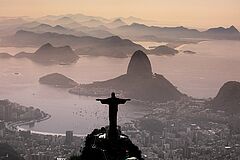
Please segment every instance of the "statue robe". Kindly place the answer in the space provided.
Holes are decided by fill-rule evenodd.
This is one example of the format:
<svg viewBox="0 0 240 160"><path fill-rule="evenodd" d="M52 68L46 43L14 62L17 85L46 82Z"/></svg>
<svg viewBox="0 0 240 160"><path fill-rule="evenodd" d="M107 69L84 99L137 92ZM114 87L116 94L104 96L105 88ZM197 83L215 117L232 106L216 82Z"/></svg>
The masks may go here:
<svg viewBox="0 0 240 160"><path fill-rule="evenodd" d="M109 118L110 126L110 130L118 128L117 127L117 119L118 105L121 104L125 104L127 100L128 99L123 99L112 97L110 98L104 99L100 99L100 102L103 104L108 104L109 106Z"/></svg>

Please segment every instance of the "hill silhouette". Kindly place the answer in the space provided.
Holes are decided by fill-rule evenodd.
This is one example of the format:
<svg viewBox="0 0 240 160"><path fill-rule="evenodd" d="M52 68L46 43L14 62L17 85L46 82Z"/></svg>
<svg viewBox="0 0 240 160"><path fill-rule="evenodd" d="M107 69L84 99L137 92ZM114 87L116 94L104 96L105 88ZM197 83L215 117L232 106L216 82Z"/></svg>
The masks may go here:
<svg viewBox="0 0 240 160"><path fill-rule="evenodd" d="M157 41L161 41L165 40L170 41L177 41L181 40L181 42L183 38L199 38L206 39L204 38L217 39L223 39L238 40L240 39L240 35L238 30L233 26L232 26L228 28L221 27L215 28L211 28L206 31L201 31L194 29L187 28L182 26L174 27L166 27L152 26L148 26L144 24L137 23L133 23L130 25L126 25L113 29L113 33L124 37L137 40L141 40L143 39L148 40L146 37L154 36Z"/></svg>
<svg viewBox="0 0 240 160"><path fill-rule="evenodd" d="M22 31L18 31L15 35L5 38L1 41L1 45L6 46L31 47L35 46L39 46L46 43L47 42L53 44L51 45L60 46L65 46L67 45L74 49L75 49L75 53L82 55L100 56L121 57L125 57L131 53L135 52L137 50L146 50L140 45L136 44L131 41L127 39L123 39L117 36L115 36L104 38L99 38L87 36L81 37L70 35L61 34L48 32L44 33L37 33L21 30Z"/></svg>
<svg viewBox="0 0 240 160"><path fill-rule="evenodd" d="M41 63L58 64L65 63L67 64L72 63L78 60L78 58L79 58L69 46L57 47L52 46L50 43L47 43L43 45L35 52L33 53L29 53L21 52L14 56L17 58L29 58L34 61L37 62Z"/></svg>
<svg viewBox="0 0 240 160"><path fill-rule="evenodd" d="M215 28L211 28L206 31L202 32L202 35L205 37L215 39L227 39L240 40L240 33L233 25L228 28L220 27Z"/></svg>
<svg viewBox="0 0 240 160"><path fill-rule="evenodd" d="M150 54L161 55L174 55L178 53L178 50L176 50L172 48L165 45L160 45L162 46L159 46L149 51Z"/></svg>
<svg viewBox="0 0 240 160"><path fill-rule="evenodd" d="M146 54L141 51L136 51L132 56L132 58L130 60L127 71L127 75L133 76L137 76L150 77L152 76L152 69L150 61L147 56Z"/></svg>
<svg viewBox="0 0 240 160"><path fill-rule="evenodd" d="M212 104L213 108L219 110L223 110L229 113L239 113L240 111L240 82L234 81L228 81L230 82L226 82L220 89L216 97L212 100Z"/></svg>
<svg viewBox="0 0 240 160"><path fill-rule="evenodd" d="M107 27L112 28L114 28L122 26L127 25L122 19L118 18L113 21L107 24Z"/></svg>
<svg viewBox="0 0 240 160"><path fill-rule="evenodd" d="M61 74L57 73L51 73L53 74L49 74L44 76L39 79L39 81L42 85L43 84L49 85L62 88L71 88L77 85L78 85L78 83L67 77Z"/></svg>
<svg viewBox="0 0 240 160"><path fill-rule="evenodd" d="M185 27L179 26L181 27L166 27L152 26L148 26L144 24L137 23L133 23L130 25L126 25L115 28L113 33L118 34L116 35L121 35L125 37L130 37L136 39L140 38L138 37L149 36L154 36L161 39L164 38L170 39L173 38L177 38L175 39L182 38L190 38L197 37L200 33L198 30L194 29L189 29Z"/></svg>
<svg viewBox="0 0 240 160"><path fill-rule="evenodd" d="M128 137L128 136L121 134L122 139L121 137L120 139L116 141L112 141L104 137L106 133L106 129L103 127L104 128L92 130L94 131L86 137L85 146L82 151L82 152L81 156L74 156L69 159L72 160L107 160L105 159L112 160L125 160L128 158L132 158L130 157L140 160L144 160L141 156L141 152L138 147L134 145Z"/></svg>
<svg viewBox="0 0 240 160"><path fill-rule="evenodd" d="M5 143L0 143L0 159L15 160L24 160L11 146Z"/></svg>
<svg viewBox="0 0 240 160"><path fill-rule="evenodd" d="M109 91L114 91L119 92L126 97L143 101L160 102L164 102L172 100L177 100L183 96L183 94L177 90L175 86L174 86L166 79L161 75L152 73L151 65L149 60L145 53L141 51L136 51L133 55L130 61L127 74L122 75L113 79L107 80L105 81L95 82L91 84L82 84L70 90L70 93L87 95L94 96L108 95Z"/></svg>
<svg viewBox="0 0 240 160"><path fill-rule="evenodd" d="M211 28L204 32L206 32L210 34L220 34L218 33L223 34L238 34L239 32L233 25L228 28L220 27L215 28Z"/></svg>
<svg viewBox="0 0 240 160"><path fill-rule="evenodd" d="M52 25L44 24L40 24L38 25L33 27L27 28L25 26L24 30L27 31L38 33L42 33L49 32L63 34L70 34L78 36L86 36L89 34L79 31L74 31L76 30L66 28L60 25L50 26Z"/></svg>

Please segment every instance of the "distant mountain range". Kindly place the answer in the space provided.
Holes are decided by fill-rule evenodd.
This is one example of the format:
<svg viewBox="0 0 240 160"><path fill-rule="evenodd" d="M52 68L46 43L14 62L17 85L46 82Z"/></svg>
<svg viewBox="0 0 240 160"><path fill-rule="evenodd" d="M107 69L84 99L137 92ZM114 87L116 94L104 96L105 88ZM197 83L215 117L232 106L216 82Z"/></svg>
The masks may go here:
<svg viewBox="0 0 240 160"><path fill-rule="evenodd" d="M57 25L53 27L53 26L46 24L39 24L39 25L32 27L23 27L25 31L28 31L38 33L42 33L49 32L54 33L65 34L69 34L79 36L88 36L88 34L81 31L76 31L72 29L66 28L60 25Z"/></svg>
<svg viewBox="0 0 240 160"><path fill-rule="evenodd" d="M161 40L175 39L188 38L209 38L216 39L218 38L225 39L240 40L240 34L238 30L233 26L229 28L225 28L221 27L217 28L213 28L209 29L206 31L201 32L195 29L190 29L182 26L178 27L168 27L148 26L144 24L134 23L130 25L121 26L117 28L113 29L112 33L131 39L144 39L144 37L150 37L160 41Z"/></svg>
<svg viewBox="0 0 240 160"><path fill-rule="evenodd" d="M63 27L66 25L60 26L62 25L57 25L53 26L46 24L39 24L35 26L35 24L27 24L22 26L21 25L21 30L29 31L37 33L42 33L49 32L63 34L68 34L78 36L80 37L85 36L92 36L98 38L104 38L112 36L114 36L115 35L111 33L108 28L100 26L96 27L89 27L80 25L80 24L72 29L67 25L66 26L68 27ZM30 26L32 27L29 27Z"/></svg>
<svg viewBox="0 0 240 160"><path fill-rule="evenodd" d="M19 26L21 26L26 23L30 23L27 21L26 21L22 18L2 18L0 21L0 37L8 36L12 34L17 31Z"/></svg>
<svg viewBox="0 0 240 160"><path fill-rule="evenodd" d="M129 34L135 36L133 35L137 36L150 35L158 37L161 36L169 38L173 37L177 37L179 36L183 38L184 37L186 38L191 36L192 37L193 35L196 36L199 34L199 31L195 29L190 29L180 26L182 27L167 27L149 26L148 26L144 24L134 23L132 24L119 27L114 30L115 31L121 35Z"/></svg>
<svg viewBox="0 0 240 160"><path fill-rule="evenodd" d="M203 36L208 37L206 38L219 39L227 39L240 40L240 32L233 26L232 26L228 28L221 27L215 28L211 28L206 31L202 32Z"/></svg>
<svg viewBox="0 0 240 160"><path fill-rule="evenodd" d="M119 18L115 20L114 21L107 24L106 26L110 28L114 28L127 25L127 23L126 23L121 19Z"/></svg>
<svg viewBox="0 0 240 160"><path fill-rule="evenodd" d="M24 30L42 32L52 32L66 34L72 34L76 36L84 36L84 34L95 37L101 38L105 38L108 36L116 35L125 38L133 40L144 40L165 41L182 40L188 38L213 39L221 39L240 40L239 31L233 26L226 28L223 27L211 28L205 31L201 31L194 29L190 29L182 26L176 27L169 27L149 26L153 21L146 20L130 16L126 18L122 17L107 19L102 17L94 16L90 16L82 14L67 14L63 15L50 15L38 18L27 19L23 17L17 18L7 18L0 20L0 36L10 35L19 30ZM49 25L44 31L42 24ZM53 28L49 28L50 25Z"/></svg>
<svg viewBox="0 0 240 160"><path fill-rule="evenodd" d="M39 18L38 21L42 23L45 23L53 25L63 25L74 24L80 26L80 25L90 27L97 27L103 25L107 27L113 28L114 27L118 27L122 25L126 25L128 23L126 23L121 19L119 18L111 20L105 19L100 17L88 16L80 14L76 15L72 15L58 16L47 16Z"/></svg>
<svg viewBox="0 0 240 160"><path fill-rule="evenodd" d="M22 30L18 30L14 35L5 37L1 39L0 44L2 46L25 47L39 47L46 43L50 43L55 46L70 46L74 50L76 54L83 55L116 57L120 58L129 56L137 50L141 50L148 54L165 55L173 55L179 52L173 48L182 44L198 42L205 39L223 39L240 40L240 32L233 26L226 28L221 27L215 28L211 28L206 31L201 32L195 29L190 29L182 26L178 27L168 27L148 26L144 24L134 23L130 25L126 24L121 18L115 19L109 22L109 20L99 18L95 19L89 19L82 15L75 16L73 15L68 15L72 17L51 16L47 18L38 19L45 22L47 21L56 21L63 25L56 25L54 26L34 21L22 24L24 21L16 20L16 24L21 24L18 28L23 28ZM168 42L168 46L159 46L156 48L149 51L140 45L139 45L128 39L139 40ZM97 23L103 21L98 25L83 26L85 22ZM80 24L80 21L77 22L73 19L79 16L83 18ZM72 28L63 26L71 24L77 25ZM1 58L9 56L7 55L1 54Z"/></svg>
<svg viewBox="0 0 240 160"><path fill-rule="evenodd" d="M82 14L67 14L63 15L49 15L38 18L37 21L44 22L42 23L46 22L50 23L48 22L57 23L54 21L60 21L67 22L65 21L71 22L69 21L73 22L77 22L79 23L89 21L94 19L97 20L104 22L109 22L109 20L105 18L94 16L90 16Z"/></svg>
<svg viewBox="0 0 240 160"><path fill-rule="evenodd" d="M136 22L139 23L144 23L153 22L155 21L147 20L131 16L129 17L118 17L110 19L102 18L104 17L94 16L90 16L82 14L66 14L64 15L49 15L42 17L38 18L37 21L44 23L48 22L46 23L52 22L52 25L54 22L56 26L56 21L62 20L62 18L67 18L68 22L72 22L83 23L88 22L92 20L96 21L94 22L98 22L100 23L95 23L95 25L106 24L113 22L114 23L119 21L117 20L121 20L123 22L129 24ZM67 20L63 21L66 22L66 21Z"/></svg>
<svg viewBox="0 0 240 160"><path fill-rule="evenodd" d="M69 34L77 36L91 36L101 38L105 38L110 36L117 35L131 39L138 39L139 37L144 38L152 36L156 39L162 38L166 39L193 38L212 38L217 39L215 38L222 39L238 39L240 35L238 30L233 26L226 28L221 27L215 28L211 28L206 31L201 32L195 29L190 29L183 27L162 27L152 26L150 27L143 24L134 23L130 25L128 25L120 19L118 19L110 23L105 24L100 22L96 20L93 20L79 24L76 26L71 28L71 25L66 25L71 23L60 23L63 25L59 25L51 26L52 25L42 23L35 26L38 23L29 24L29 23L20 27L24 30L33 32L40 33L50 32L62 34ZM34 27L28 27L32 25Z"/></svg>
<svg viewBox="0 0 240 160"><path fill-rule="evenodd" d="M205 32L205 33L212 34L237 34L240 32L233 26L232 26L228 28L221 27L215 28L211 28L206 31Z"/></svg>
<svg viewBox="0 0 240 160"><path fill-rule="evenodd" d="M128 55L129 55L137 50L146 50L140 45L136 44L131 41L126 39L122 39L118 36L114 36L106 38L99 38L87 36L81 37L70 35L61 34L49 32L43 33L38 33L26 31L20 30L22 31L18 31L15 35L2 39L1 44L3 46L12 46L25 47L29 46L33 47L40 46L46 43L47 42L52 44L56 46L63 46L67 45L73 48L77 54L99 56L126 57Z"/></svg>
<svg viewBox="0 0 240 160"><path fill-rule="evenodd" d="M25 47L27 46L36 47L46 42L50 42L40 47L37 53L44 48L46 49L44 52L49 53L49 55L53 55L51 50L47 51L46 47L47 48L51 48L52 44L55 46L64 46L68 45L70 47L75 49L74 53L70 54L72 55L76 54L80 55L103 56L114 57L121 58L129 56L134 52L138 50L141 50L149 54L162 55L173 55L179 52L174 49L167 46L159 46L151 50L147 50L140 45L136 44L131 41L126 39L122 39L118 36L114 36L102 39L88 36L79 37L71 35L68 35L50 32L42 33L38 33L27 31L22 30L17 32L14 36L8 37L2 40L1 45L4 46L12 46ZM27 57L33 59L31 54L22 52L14 56L15 58ZM49 58L49 61L54 61L54 59L59 62L61 60L57 57L57 53L55 53L56 56L52 57L48 56L43 59ZM0 58L7 58L14 57L6 53L1 53ZM41 27L52 29L53 27L46 25L42 25ZM63 54L61 50L59 56ZM66 61L68 61L68 57L66 55ZM40 60L36 58L33 60ZM34 53L35 57L37 57ZM77 58L73 58L74 60ZM45 55L47 54L42 54Z"/></svg>

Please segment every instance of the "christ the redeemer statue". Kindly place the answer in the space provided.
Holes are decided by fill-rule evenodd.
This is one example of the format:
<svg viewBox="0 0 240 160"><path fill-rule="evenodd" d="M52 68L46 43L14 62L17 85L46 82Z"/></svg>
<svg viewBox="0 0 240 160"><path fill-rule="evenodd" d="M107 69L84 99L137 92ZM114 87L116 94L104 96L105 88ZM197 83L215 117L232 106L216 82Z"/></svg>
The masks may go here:
<svg viewBox="0 0 240 160"><path fill-rule="evenodd" d="M124 99L116 98L114 91L112 94L111 92L111 97L106 99L97 99L95 100L99 101L103 104L108 104L109 106L109 121L110 123L109 128L109 132L110 136L116 137L114 136L117 136L112 134L116 134L117 130L117 119L118 105L120 104L124 104L128 101L130 101L130 99Z"/></svg>

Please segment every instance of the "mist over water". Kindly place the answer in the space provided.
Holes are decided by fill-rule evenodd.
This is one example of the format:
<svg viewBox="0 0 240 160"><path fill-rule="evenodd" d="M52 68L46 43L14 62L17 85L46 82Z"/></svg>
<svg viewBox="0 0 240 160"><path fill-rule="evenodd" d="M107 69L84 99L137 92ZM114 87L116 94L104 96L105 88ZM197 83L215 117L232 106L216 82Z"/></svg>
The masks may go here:
<svg viewBox="0 0 240 160"><path fill-rule="evenodd" d="M161 73L177 87L181 91L191 96L199 98L204 98L215 97L218 91L223 84L228 81L235 80L240 81L240 72L236 71L240 68L240 41L206 41L198 44L191 44L183 45L177 49L184 51L188 50L196 52L196 54L188 54L182 53L178 54L173 57L161 57L149 56L151 60L153 67L154 72Z"/></svg>
<svg viewBox="0 0 240 160"><path fill-rule="evenodd" d="M66 130L73 130L77 134L84 134L88 133L94 128L106 125L108 122L107 116L108 112L108 108L95 101L95 97L78 96L69 94L66 89L59 89L39 84L38 79L42 76L51 73L57 72L71 78L80 83L90 83L94 81L100 81L110 79L126 73L128 64L130 58L119 58L97 57L82 56L76 64L66 65L52 65L46 66L35 63L28 59L0 59L0 99L9 99L14 102L24 105L38 107L44 111L52 115L51 119L36 124L32 129L38 131L60 133L65 133ZM240 81L240 73L237 71L240 67L240 41L206 41L199 44L190 44L179 47L178 50L190 50L196 52L196 54L187 54L181 52L174 56L160 56L150 55L153 71L157 73L162 74L182 92L197 98L203 98L214 97L224 82L231 80L236 80ZM134 118L141 117L141 112L145 112L145 108L129 104L119 107L119 119L120 123L127 122ZM8 52L13 55L20 51L24 51L29 52L34 51L34 48L0 48L0 52ZM156 45L148 43L144 44Z"/></svg>

